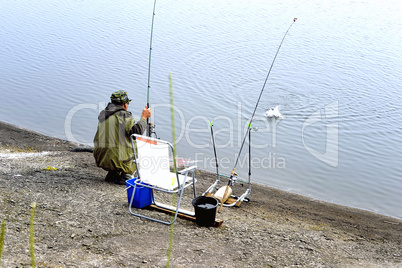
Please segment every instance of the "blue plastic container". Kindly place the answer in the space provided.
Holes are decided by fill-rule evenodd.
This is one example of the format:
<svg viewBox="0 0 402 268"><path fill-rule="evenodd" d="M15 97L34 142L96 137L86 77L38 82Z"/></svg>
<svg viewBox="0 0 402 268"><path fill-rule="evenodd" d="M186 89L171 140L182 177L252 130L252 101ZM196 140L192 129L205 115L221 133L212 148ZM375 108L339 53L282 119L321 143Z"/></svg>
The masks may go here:
<svg viewBox="0 0 402 268"><path fill-rule="evenodd" d="M133 207L138 208L142 208L151 205L153 200L152 195L152 189L139 185L137 185L132 206ZM135 185L135 180L138 178L134 178L126 181L127 188L127 192L128 204L130 204L130 203Z"/></svg>

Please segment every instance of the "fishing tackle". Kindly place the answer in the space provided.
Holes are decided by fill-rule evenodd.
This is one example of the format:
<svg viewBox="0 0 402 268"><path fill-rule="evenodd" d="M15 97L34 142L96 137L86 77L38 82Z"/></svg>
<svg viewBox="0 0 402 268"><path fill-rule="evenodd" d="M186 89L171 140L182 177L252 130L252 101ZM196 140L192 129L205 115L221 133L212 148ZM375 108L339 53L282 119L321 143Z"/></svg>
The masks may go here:
<svg viewBox="0 0 402 268"><path fill-rule="evenodd" d="M248 198L248 197L251 192L251 122L250 122L248 127L249 147L249 159L248 183L248 188L244 194L233 203L235 204L240 201L250 200ZM232 194L232 186L236 183L237 179L237 174L232 172L231 177L230 175L229 180L227 186L225 187L220 188L217 193L217 195L220 189L223 193L219 193L226 199ZM223 208L224 200L220 205L218 212L221 212L222 206ZM225 188L224 192L223 192L223 188Z"/></svg>
<svg viewBox="0 0 402 268"><path fill-rule="evenodd" d="M236 182L238 180L236 172L236 167L242 151L245 141L248 135L249 143L249 158L248 183L247 181L248 187L244 193L233 202L224 206L233 206L243 201L248 202L249 198L248 197L251 192L251 129L252 131L251 125L258 106L265 87L270 74L278 54L284 40L286 36L294 22L298 19L294 17L293 21L285 33L277 50L274 58L272 62L257 101L253 112L249 122L247 131L244 137L238 154L235 163L234 167L229 177L227 186L222 187L215 193L215 197L217 195L222 196L222 200L219 207L218 212L220 212L227 198L231 195L232 191L232 187ZM219 172L218 177L215 183L211 186L208 189L204 194L211 194L212 190L216 187L219 182ZM215 144L214 146L215 157L216 159ZM212 129L212 124L211 127L211 134L213 134ZM256 132L257 128L254 129Z"/></svg>
<svg viewBox="0 0 402 268"><path fill-rule="evenodd" d="M237 178L237 175L230 178L227 186L223 186L218 189L218 185L220 184L220 176L229 178L228 176L219 173L219 168L217 155L216 150L214 135L212 122L209 122L211 129L211 135L214 151L215 160L216 166L217 177L215 181L203 194L203 196L211 196L216 198L221 204L218 211L219 213L223 205L224 206L238 206L242 202L247 202L249 201L248 197L251 191L251 185L250 181L251 173L251 159L249 159L249 173L248 182ZM248 186L245 192L239 197L232 195L233 191L232 188L239 179L241 183L242 188L246 183ZM251 147L251 131L249 134L250 145ZM217 191L214 193L212 192Z"/></svg>
<svg viewBox="0 0 402 268"><path fill-rule="evenodd" d="M152 20L151 29L149 51L148 70L148 77L147 96L147 107L150 108L149 96L150 88L150 84L151 64L152 49L153 33L154 23L156 4L156 0L154 2ZM147 136L151 137L151 136L153 133L156 137L155 129L155 125L149 122L149 119L147 119Z"/></svg>
<svg viewBox="0 0 402 268"><path fill-rule="evenodd" d="M264 83L261 90L257 101L254 110L250 119L249 125L250 127L252 122L258 106L262 95L266 85L268 79L274 64L280 49L284 40L293 24L296 22L297 18L294 18L293 21L285 33L277 50L268 72ZM230 177L234 177L236 168L242 150L248 133L250 132L251 128L249 127L244 137L238 154L232 171Z"/></svg>
<svg viewBox="0 0 402 268"><path fill-rule="evenodd" d="M212 121L210 121L211 137L213 145L215 161L216 165L216 169L217 177L215 185L212 188L213 190L220 181L220 178L218 160L216 150L215 142L214 137L213 129L213 125ZM221 187L221 188L217 190L215 194L213 196L218 199L221 204L223 204L229 197L232 193L232 189L227 190L226 187Z"/></svg>

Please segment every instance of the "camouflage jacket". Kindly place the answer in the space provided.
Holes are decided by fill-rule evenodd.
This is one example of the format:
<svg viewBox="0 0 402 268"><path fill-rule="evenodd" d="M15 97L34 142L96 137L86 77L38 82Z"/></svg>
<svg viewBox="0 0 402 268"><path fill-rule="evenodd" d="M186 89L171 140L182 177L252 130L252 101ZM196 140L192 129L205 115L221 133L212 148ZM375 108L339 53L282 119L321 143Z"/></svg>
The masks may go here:
<svg viewBox="0 0 402 268"><path fill-rule="evenodd" d="M133 174L136 169L135 165L133 162L133 153L130 138L130 134L143 134L146 128L146 121L143 119L136 123L131 113L125 110L121 106L109 103L105 109L99 114L97 131L94 138L94 150L93 154L97 165L98 166L108 171L114 170L123 172L129 174Z"/></svg>

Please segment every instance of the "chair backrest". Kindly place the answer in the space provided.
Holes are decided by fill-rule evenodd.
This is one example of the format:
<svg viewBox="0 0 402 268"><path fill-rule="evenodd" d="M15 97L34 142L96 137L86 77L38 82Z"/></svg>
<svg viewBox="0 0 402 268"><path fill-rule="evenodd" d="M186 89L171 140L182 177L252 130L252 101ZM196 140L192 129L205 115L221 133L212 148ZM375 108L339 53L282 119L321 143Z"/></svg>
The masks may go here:
<svg viewBox="0 0 402 268"><path fill-rule="evenodd" d="M161 180L169 180L169 182L171 178L170 171L169 143L161 140L157 140L150 138L142 136L140 137L136 136L136 141L138 156L137 160L140 177L142 181L155 184Z"/></svg>

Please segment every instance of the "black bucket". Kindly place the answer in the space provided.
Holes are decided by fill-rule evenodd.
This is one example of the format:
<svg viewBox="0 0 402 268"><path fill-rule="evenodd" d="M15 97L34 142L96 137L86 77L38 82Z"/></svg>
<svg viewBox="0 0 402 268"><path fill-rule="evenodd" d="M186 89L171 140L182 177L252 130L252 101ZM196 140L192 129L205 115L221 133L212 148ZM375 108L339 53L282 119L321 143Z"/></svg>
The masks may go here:
<svg viewBox="0 0 402 268"><path fill-rule="evenodd" d="M203 196L196 197L198 198L193 199L192 204L194 206L196 219L196 223L200 226L210 227L214 225L216 213L216 209L219 203L219 202L216 198Z"/></svg>

